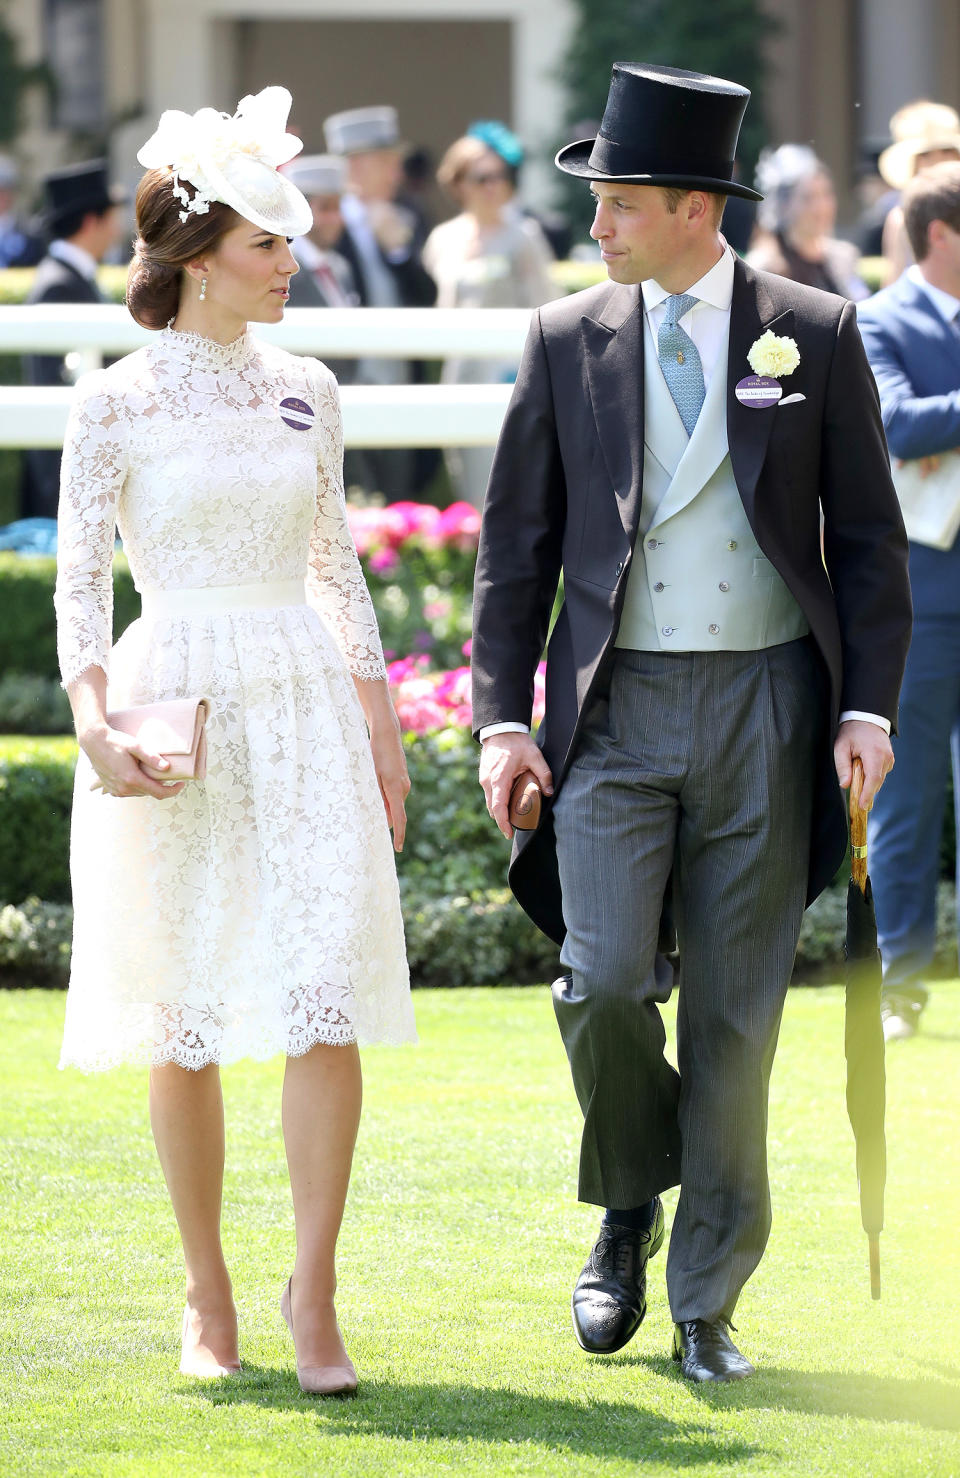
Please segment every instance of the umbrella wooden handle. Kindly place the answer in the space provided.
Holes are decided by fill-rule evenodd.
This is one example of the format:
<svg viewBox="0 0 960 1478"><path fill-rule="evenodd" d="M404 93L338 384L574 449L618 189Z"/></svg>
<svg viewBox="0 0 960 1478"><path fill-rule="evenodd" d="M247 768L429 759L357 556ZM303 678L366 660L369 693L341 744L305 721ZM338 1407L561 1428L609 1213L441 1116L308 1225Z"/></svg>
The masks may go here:
<svg viewBox="0 0 960 1478"><path fill-rule="evenodd" d="M851 866L852 879L862 892L866 891L867 873L867 814L859 805L864 780L862 762L857 757L853 762L849 799Z"/></svg>

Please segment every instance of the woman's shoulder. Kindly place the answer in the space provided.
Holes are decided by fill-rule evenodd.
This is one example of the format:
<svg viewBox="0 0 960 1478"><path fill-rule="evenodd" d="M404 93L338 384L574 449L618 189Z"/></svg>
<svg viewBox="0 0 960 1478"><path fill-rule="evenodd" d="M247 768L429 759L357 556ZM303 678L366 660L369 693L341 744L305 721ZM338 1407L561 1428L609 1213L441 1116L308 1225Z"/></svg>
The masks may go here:
<svg viewBox="0 0 960 1478"><path fill-rule="evenodd" d="M452 250L459 249L467 238L471 235L472 227L471 220L464 212L433 227L427 238L423 250L423 260L434 260L441 258Z"/></svg>
<svg viewBox="0 0 960 1478"><path fill-rule="evenodd" d="M335 375L321 360L313 356L296 354L258 339L257 346L263 368L270 380L283 395L306 400L309 405L312 397L320 401L337 401L339 394L339 386Z"/></svg>
<svg viewBox="0 0 960 1478"><path fill-rule="evenodd" d="M850 274L855 272L860 259L859 249L852 243L840 238L829 238L825 244L825 253L828 266L845 273Z"/></svg>
<svg viewBox="0 0 960 1478"><path fill-rule="evenodd" d="M281 378L286 382L297 381L315 386L331 384L336 387L336 378L331 370L319 359L314 356L297 354L261 339L257 339L257 349L265 369L271 374Z"/></svg>
<svg viewBox="0 0 960 1478"><path fill-rule="evenodd" d="M117 360L105 367L89 371L79 377L75 386L75 403L88 403L100 400L109 402L116 412L139 390L145 377L150 376L151 345L146 345Z"/></svg>

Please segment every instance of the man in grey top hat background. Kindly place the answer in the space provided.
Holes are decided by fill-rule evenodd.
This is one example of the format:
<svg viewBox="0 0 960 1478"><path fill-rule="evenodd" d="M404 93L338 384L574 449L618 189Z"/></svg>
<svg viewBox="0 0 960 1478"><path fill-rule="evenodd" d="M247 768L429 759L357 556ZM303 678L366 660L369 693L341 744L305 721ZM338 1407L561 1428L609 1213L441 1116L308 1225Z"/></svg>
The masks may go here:
<svg viewBox="0 0 960 1478"><path fill-rule="evenodd" d="M323 126L328 151L343 158L347 172L347 187L340 202L345 229L335 249L350 262L363 306L383 307L432 306L436 300L436 285L422 264L417 218L395 200L402 183L402 148L396 108L385 105L352 109L329 116ZM410 497L422 486L437 458L419 459L415 450L373 447L365 452L365 485L393 500ZM367 357L358 363L355 376L359 383L390 385L413 383L422 378L421 367L409 360Z"/></svg>
<svg viewBox="0 0 960 1478"><path fill-rule="evenodd" d="M343 234L341 202L346 183L346 164L342 158L332 155L300 156L285 167L283 172L307 198L313 214L313 227L307 235L294 238L291 248L301 270L290 280L290 306L341 308L356 306L360 301L357 282L350 264L335 247ZM326 362L341 384L351 383L356 373L356 362L352 360L335 360L327 358Z"/></svg>
<svg viewBox="0 0 960 1478"><path fill-rule="evenodd" d="M487 491L476 577L473 704L488 809L508 836L511 786L529 768L547 797L538 830L517 835L509 878L520 903L563 948L553 1001L583 1114L579 1199L606 1208L599 1235L573 1292L574 1331L584 1350L610 1354L631 1340L646 1312L646 1264L665 1238L661 1192L680 1184L666 1271L676 1358L691 1381L728 1381L753 1373L728 1333L740 1292L762 1256L771 1223L765 1135L769 1076L804 906L832 879L846 852L846 825L841 790L860 758L868 807L893 759L889 741L911 628L906 539L890 475L875 386L857 332L854 308L840 298L750 269L731 252L719 230L725 196L759 197L734 178L735 145L749 93L737 84L672 68L617 63L599 136L567 146L556 162L588 183L597 204L593 228L610 281L535 312ZM658 1007L670 990L657 961L664 912L676 919L680 961L676 1072L664 1057L665 1034ZM545 716L535 743L529 732L533 685L562 571L565 598L547 647Z"/></svg>
<svg viewBox="0 0 960 1478"><path fill-rule="evenodd" d="M122 235L121 206L126 198L123 191L109 183L106 161L94 160L62 168L47 175L44 181L45 204L44 221L52 241L39 264L27 299L28 303L97 303L105 301L96 281L97 268ZM26 452L23 516L57 517L61 455L59 451L34 449ZM61 385L71 383L64 360L54 356L28 355L24 361L26 382L35 385Z"/></svg>
<svg viewBox="0 0 960 1478"><path fill-rule="evenodd" d="M395 201L402 184L402 149L396 109L388 105L350 110L329 116L323 124L328 153L343 157L347 171L347 185L341 203L345 231L337 249L351 262L364 306L432 306L436 299L436 285L421 264L417 217Z"/></svg>

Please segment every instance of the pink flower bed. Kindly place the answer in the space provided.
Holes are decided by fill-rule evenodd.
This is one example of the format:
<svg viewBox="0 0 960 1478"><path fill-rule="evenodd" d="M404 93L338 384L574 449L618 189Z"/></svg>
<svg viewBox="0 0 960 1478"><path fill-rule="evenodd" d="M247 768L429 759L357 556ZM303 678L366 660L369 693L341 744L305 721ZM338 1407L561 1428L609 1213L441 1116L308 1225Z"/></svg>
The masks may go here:
<svg viewBox="0 0 960 1478"><path fill-rule="evenodd" d="M431 671L427 656L401 658L388 664L388 676L391 692L402 729L407 732L422 733L449 727L473 729L470 690L470 669L466 665L447 671ZM540 663L535 676L533 717L535 725L542 718L544 706L545 663ZM464 655L469 655L470 642L464 647Z"/></svg>
<svg viewBox="0 0 960 1478"><path fill-rule="evenodd" d="M415 540L430 548L454 547L465 552L476 551L480 527L480 513L466 502L455 502L443 511L431 505L409 502L396 502L382 508L347 506L348 520L360 557L370 556L369 564L376 573L387 573L398 564L398 553L408 541Z"/></svg>

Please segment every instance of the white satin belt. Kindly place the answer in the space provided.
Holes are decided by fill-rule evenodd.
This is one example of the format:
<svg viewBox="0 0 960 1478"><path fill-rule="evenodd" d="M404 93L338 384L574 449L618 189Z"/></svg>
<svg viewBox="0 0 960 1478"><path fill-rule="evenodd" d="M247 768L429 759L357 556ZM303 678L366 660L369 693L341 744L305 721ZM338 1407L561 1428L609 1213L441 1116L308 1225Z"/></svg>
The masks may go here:
<svg viewBox="0 0 960 1478"><path fill-rule="evenodd" d="M306 605L304 580L277 580L273 581L195 588L145 590L141 595L142 616L146 619L200 616L254 608L274 608Z"/></svg>

